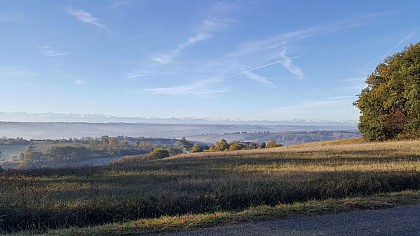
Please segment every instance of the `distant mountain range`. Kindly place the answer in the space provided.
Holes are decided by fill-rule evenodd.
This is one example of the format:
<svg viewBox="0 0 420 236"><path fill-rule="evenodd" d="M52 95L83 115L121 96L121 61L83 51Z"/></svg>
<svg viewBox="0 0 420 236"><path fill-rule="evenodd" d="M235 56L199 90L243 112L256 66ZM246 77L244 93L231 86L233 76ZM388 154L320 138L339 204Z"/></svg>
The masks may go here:
<svg viewBox="0 0 420 236"><path fill-rule="evenodd" d="M283 121L257 120L240 120L218 119L196 118L192 117L180 118L170 117L172 118L146 117L134 117L112 116L101 114L90 114L42 113L10 112L0 112L0 121L7 122L76 122L99 123L136 123L159 124L214 124L237 125L285 125L308 126L352 126L356 127L358 122L351 120L336 121L316 120L305 120L299 119Z"/></svg>

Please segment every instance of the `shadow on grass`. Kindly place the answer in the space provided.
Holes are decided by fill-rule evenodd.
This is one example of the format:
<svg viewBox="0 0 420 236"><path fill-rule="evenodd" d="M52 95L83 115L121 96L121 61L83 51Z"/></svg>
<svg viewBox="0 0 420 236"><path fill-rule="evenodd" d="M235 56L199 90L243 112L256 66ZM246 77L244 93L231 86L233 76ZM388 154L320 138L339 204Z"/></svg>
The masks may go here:
<svg viewBox="0 0 420 236"><path fill-rule="evenodd" d="M240 210L253 206L301 202L315 199L340 198L370 195L376 193L420 189L420 172L408 169L399 171L378 169L370 171L319 171L312 173L305 170L305 166L327 166L380 164L399 165L403 162L415 165L420 162L420 155L395 149L385 150L362 150L292 151L260 153L219 153L208 156L166 159L150 161L128 162L121 162L108 166L96 167L26 170L7 170L0 174L0 230L4 232L23 230L42 230L75 226L81 227L128 220L193 213ZM279 175L235 171L235 168L243 166L263 166L266 165L295 165L303 167L299 173Z"/></svg>

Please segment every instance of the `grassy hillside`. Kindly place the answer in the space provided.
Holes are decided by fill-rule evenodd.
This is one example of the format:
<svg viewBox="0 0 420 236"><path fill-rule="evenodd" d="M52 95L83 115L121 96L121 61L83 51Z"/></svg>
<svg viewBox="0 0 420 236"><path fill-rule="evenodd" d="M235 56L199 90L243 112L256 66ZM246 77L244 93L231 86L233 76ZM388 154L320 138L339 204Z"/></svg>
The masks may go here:
<svg viewBox="0 0 420 236"><path fill-rule="evenodd" d="M334 199L338 200L350 197L367 197L373 194L420 189L420 140L376 143L367 143L359 139L314 143L270 149L215 153L202 153L178 156L166 159L150 161L138 160L121 161L110 166L91 168L28 171L5 171L0 176L0 187L2 191L0 198L0 226L3 231L32 230L42 230L75 226L82 227L123 221L189 214L203 214L219 212L236 212L259 206L276 206L280 204L296 204L316 200Z"/></svg>
<svg viewBox="0 0 420 236"><path fill-rule="evenodd" d="M18 158L20 154L24 152L25 150L29 145L23 145L19 144L11 145L4 145L0 144L0 148L1 154L0 161L7 161L12 160Z"/></svg>

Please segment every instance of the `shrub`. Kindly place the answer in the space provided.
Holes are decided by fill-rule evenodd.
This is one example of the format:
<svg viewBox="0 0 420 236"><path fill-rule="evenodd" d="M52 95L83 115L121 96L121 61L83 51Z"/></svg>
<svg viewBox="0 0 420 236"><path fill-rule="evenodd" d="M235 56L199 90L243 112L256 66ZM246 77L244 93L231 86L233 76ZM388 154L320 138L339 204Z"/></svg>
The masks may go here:
<svg viewBox="0 0 420 236"><path fill-rule="evenodd" d="M283 146L279 144L274 140L271 140L266 144L266 148L273 148Z"/></svg>
<svg viewBox="0 0 420 236"><path fill-rule="evenodd" d="M203 146L196 144L192 146L189 151L192 153L203 152L204 149Z"/></svg>
<svg viewBox="0 0 420 236"><path fill-rule="evenodd" d="M170 156L169 151L164 149L155 149L150 153L151 157L158 159L160 159L165 158Z"/></svg>

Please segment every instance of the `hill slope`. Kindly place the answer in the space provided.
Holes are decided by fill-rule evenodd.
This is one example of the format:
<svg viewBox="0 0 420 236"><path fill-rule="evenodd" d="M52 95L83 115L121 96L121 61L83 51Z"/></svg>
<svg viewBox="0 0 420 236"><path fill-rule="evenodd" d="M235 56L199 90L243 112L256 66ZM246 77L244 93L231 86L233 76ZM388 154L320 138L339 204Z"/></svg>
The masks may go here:
<svg viewBox="0 0 420 236"><path fill-rule="evenodd" d="M253 207L303 203L312 200L334 199L338 201L350 197L366 197L373 194L418 189L420 180L420 140L377 143L367 143L359 139L314 143L263 150L192 154L152 161L134 160L119 162L109 166L90 168L28 171L6 171L2 173L0 184L4 194L0 195L0 215L8 215L2 221L1 228L5 231L14 231L20 229L44 230L72 226L82 227L130 220L187 214L212 213L224 211L238 211Z"/></svg>

